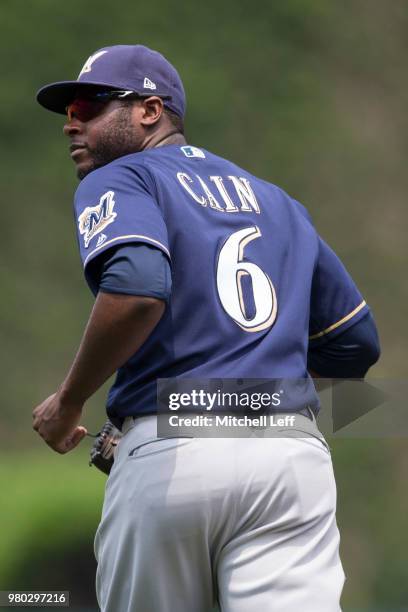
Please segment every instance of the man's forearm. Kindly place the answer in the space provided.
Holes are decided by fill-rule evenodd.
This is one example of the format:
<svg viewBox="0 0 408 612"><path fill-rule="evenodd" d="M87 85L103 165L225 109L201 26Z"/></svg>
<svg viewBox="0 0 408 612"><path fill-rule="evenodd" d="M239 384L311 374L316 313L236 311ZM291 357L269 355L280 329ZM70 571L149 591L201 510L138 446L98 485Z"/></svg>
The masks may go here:
<svg viewBox="0 0 408 612"><path fill-rule="evenodd" d="M120 367L139 349L151 333L159 321L165 309L165 305L163 301L153 298L103 293L99 293L97 297L78 351L70 370L59 391L62 401L68 404L82 404Z"/></svg>

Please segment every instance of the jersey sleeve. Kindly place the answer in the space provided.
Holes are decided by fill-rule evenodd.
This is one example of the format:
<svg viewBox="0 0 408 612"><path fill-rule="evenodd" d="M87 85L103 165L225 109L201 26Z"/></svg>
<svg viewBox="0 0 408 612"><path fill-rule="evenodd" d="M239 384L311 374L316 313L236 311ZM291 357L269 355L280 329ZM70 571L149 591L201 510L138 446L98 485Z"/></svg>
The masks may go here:
<svg viewBox="0 0 408 612"><path fill-rule="evenodd" d="M367 304L358 290L353 280L340 260L328 245L319 237L318 254L313 276L311 297L309 335L309 340L312 346L325 341L341 333L359 321L369 310Z"/></svg>
<svg viewBox="0 0 408 612"><path fill-rule="evenodd" d="M302 217L304 217L312 226L314 228L313 222L310 214L306 207L294 198L290 198L290 200Z"/></svg>
<svg viewBox="0 0 408 612"><path fill-rule="evenodd" d="M91 290L96 296L99 291L119 294L152 297L168 301L171 293L171 272L168 260L162 251L146 244L134 243L130 244L120 244L111 248L93 259L91 263L86 267L85 276Z"/></svg>
<svg viewBox="0 0 408 612"><path fill-rule="evenodd" d="M92 172L81 182L76 192L74 205L76 226L80 253L84 268L97 256L113 246L125 243L144 243L159 249L170 259L167 230L161 211L155 198L155 187L147 172L141 167L114 162Z"/></svg>
<svg viewBox="0 0 408 612"><path fill-rule="evenodd" d="M309 345L308 356L308 368L323 377L334 378L364 378L370 367L380 358L380 346L377 329L372 315L368 311L356 324L342 332L333 338L329 338L325 344L314 347Z"/></svg>

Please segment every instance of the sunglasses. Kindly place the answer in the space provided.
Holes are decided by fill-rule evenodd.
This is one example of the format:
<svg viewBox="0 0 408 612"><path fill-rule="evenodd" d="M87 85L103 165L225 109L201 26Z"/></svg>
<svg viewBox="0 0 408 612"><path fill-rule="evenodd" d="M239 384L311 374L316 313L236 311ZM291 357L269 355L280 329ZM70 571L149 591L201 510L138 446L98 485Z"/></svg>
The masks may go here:
<svg viewBox="0 0 408 612"><path fill-rule="evenodd" d="M131 100L142 99L150 96L143 96L133 91L127 90L111 90L109 91L105 91L87 94L76 98L65 109L69 121L75 118L82 122L87 122L99 115L107 103L114 99L123 100ZM171 96L160 96L164 99L169 99Z"/></svg>

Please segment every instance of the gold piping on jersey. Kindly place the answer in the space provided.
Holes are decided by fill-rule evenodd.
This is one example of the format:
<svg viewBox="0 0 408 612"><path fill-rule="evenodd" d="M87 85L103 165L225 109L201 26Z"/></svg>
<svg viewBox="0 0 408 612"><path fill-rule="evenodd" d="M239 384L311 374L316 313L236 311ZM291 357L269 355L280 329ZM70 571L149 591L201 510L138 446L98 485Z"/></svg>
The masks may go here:
<svg viewBox="0 0 408 612"><path fill-rule="evenodd" d="M357 314L366 304L364 299L354 310L337 322L333 324L324 330L316 334L309 336L309 340L315 339L327 334L349 320Z"/></svg>
<svg viewBox="0 0 408 612"><path fill-rule="evenodd" d="M98 251L110 244L114 243L121 240L138 239L143 239L143 241L157 245L159 245L161 248L168 256L170 259L170 253L166 247L160 242L152 238L142 235L126 235L124 236L120 236L112 239L105 242L101 245L93 250L86 258L83 265L85 267L90 257Z"/></svg>

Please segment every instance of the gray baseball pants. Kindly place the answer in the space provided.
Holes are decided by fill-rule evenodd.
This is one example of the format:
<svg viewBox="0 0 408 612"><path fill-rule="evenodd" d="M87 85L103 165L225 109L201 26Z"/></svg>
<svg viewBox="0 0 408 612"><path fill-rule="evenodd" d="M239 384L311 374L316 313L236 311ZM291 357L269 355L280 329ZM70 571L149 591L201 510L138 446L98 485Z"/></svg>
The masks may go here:
<svg viewBox="0 0 408 612"><path fill-rule="evenodd" d="M107 481L102 517L95 539L95 552L98 563L96 583L98 601L102 612L210 612L217 603L223 612L338 612L344 576L339 556L339 535L335 518L336 490L330 453L315 425L299 414L297 429L316 429L311 437L289 437L209 439L190 438L156 439L156 417L126 419L126 432L118 448L113 469Z"/></svg>

